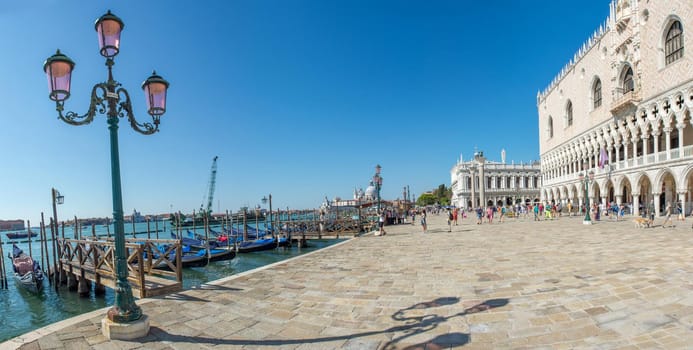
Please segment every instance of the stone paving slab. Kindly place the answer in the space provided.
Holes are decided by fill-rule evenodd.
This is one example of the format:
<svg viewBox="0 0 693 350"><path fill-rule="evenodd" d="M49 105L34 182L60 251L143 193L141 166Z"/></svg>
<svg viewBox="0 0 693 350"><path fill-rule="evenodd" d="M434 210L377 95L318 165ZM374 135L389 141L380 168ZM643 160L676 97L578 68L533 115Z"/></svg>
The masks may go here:
<svg viewBox="0 0 693 350"><path fill-rule="evenodd" d="M424 234L418 225L388 226L386 236L368 235L267 268L214 282L201 288L141 302L142 309L150 318L151 330L148 336L134 341L109 341L101 335L100 323L106 312L101 310L36 331L1 344L2 349L388 349L693 349L693 230L689 222L675 222L676 228L635 228L632 221L602 221L588 227L577 217L537 222L523 218L509 218L503 223L476 225L470 217L448 231L444 216L429 215L429 232Z"/></svg>

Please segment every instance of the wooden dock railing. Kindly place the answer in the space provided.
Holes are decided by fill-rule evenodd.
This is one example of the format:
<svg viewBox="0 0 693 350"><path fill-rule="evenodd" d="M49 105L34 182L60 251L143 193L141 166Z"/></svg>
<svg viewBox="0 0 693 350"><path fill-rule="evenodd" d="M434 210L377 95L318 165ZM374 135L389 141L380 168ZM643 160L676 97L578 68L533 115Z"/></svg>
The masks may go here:
<svg viewBox="0 0 693 350"><path fill-rule="evenodd" d="M133 291L133 295L140 298L150 297L180 291L182 286L181 242L177 240L158 240L126 239L126 255L129 281ZM59 273L67 276L72 275L81 281L86 280L115 289L116 276L115 271L115 242L111 240L79 239L62 239L58 239ZM172 271L167 271L155 268L165 265Z"/></svg>

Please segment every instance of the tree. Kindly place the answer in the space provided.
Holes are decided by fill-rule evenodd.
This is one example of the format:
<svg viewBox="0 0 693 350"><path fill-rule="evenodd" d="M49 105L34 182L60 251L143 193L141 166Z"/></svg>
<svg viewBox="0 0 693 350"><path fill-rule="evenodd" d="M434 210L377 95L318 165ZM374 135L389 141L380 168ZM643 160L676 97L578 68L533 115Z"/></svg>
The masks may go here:
<svg viewBox="0 0 693 350"><path fill-rule="evenodd" d="M437 201L437 197L432 193L424 193L417 198L416 203L418 206L435 205Z"/></svg>
<svg viewBox="0 0 693 350"><path fill-rule="evenodd" d="M447 188L444 184L442 184L438 186L438 187L434 192L435 195L439 204L445 206L450 205L450 201L452 196L452 192L451 188Z"/></svg>

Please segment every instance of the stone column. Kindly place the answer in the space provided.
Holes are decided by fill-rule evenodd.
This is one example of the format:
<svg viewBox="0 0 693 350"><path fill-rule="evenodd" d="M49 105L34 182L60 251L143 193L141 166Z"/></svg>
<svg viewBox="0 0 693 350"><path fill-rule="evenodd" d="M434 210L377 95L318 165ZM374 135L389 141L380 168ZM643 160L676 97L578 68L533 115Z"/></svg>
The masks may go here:
<svg viewBox="0 0 693 350"><path fill-rule="evenodd" d="M472 209L476 207L476 200L475 202L476 197L475 193L476 189L476 178L475 173L472 169L470 172L471 174L471 188L470 193L472 205Z"/></svg>
<svg viewBox="0 0 693 350"><path fill-rule="evenodd" d="M628 168L628 161L627 163L628 157L628 142L624 139L622 142L622 143L624 150L624 167Z"/></svg>
<svg viewBox="0 0 693 350"><path fill-rule="evenodd" d="M484 167L482 162L479 167L479 191L480 205L483 209L484 208L486 207L485 192L486 181L484 173Z"/></svg>
<svg viewBox="0 0 693 350"><path fill-rule="evenodd" d="M639 193L632 193L633 201L633 208L631 208L633 215L634 216L638 216L640 215L639 210Z"/></svg>
<svg viewBox="0 0 693 350"><path fill-rule="evenodd" d="M616 203L619 207L622 203L622 195L618 195L614 196L616 197Z"/></svg>
<svg viewBox="0 0 693 350"><path fill-rule="evenodd" d="M647 145L648 147L648 142L649 136L644 136L642 137L643 149L643 164L648 164L647 161L648 150Z"/></svg>
<svg viewBox="0 0 693 350"><path fill-rule="evenodd" d="M658 156L659 150L659 138L661 134L661 133L658 129L654 131L653 132L653 150L655 157L654 159L655 163L659 161L659 154Z"/></svg>
<svg viewBox="0 0 693 350"><path fill-rule="evenodd" d="M683 158L684 154L683 155L684 150L683 145L684 147L684 131L683 133L686 124L678 124L677 127L678 131L679 147L679 158Z"/></svg>
<svg viewBox="0 0 693 350"><path fill-rule="evenodd" d="M632 153L633 161L633 165L635 166L639 165L637 161L637 145L638 141L635 137L632 141L633 149L633 155Z"/></svg>
<svg viewBox="0 0 693 350"><path fill-rule="evenodd" d="M653 193L654 201L655 217L658 217L660 212L660 193Z"/></svg>
<svg viewBox="0 0 693 350"><path fill-rule="evenodd" d="M670 136L671 130L670 128L664 128L665 135L666 139L665 138L666 152L666 160L672 159L671 158L671 153L670 155L671 145L671 140Z"/></svg>
<svg viewBox="0 0 693 350"><path fill-rule="evenodd" d="M617 167L615 168L620 169L620 159L619 161L620 154L619 147L620 149L621 142L619 142L615 144L615 156Z"/></svg>

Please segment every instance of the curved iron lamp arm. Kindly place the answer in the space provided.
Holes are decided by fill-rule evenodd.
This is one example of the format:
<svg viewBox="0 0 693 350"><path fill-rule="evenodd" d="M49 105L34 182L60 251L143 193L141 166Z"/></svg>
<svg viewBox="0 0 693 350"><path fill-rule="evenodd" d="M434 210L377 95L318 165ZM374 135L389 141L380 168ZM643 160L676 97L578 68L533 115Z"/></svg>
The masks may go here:
<svg viewBox="0 0 693 350"><path fill-rule="evenodd" d="M67 123L73 125L85 125L90 123L93 121L94 117L97 112L102 114L106 112L105 98L107 91L107 83L99 83L92 88L90 105L88 111L83 115L70 111L63 114L64 106L65 101L56 101L56 109L58 112L58 118ZM102 90L100 95L97 90Z"/></svg>
<svg viewBox="0 0 693 350"><path fill-rule="evenodd" d="M155 133L159 131L159 116L153 116L153 123L140 123L136 120L133 112L129 94L125 88L119 88L115 91L118 95L120 101L120 95L123 94L124 96L124 100L118 104L118 116L123 118L126 114L131 126L134 130L142 134L146 135L150 135Z"/></svg>

